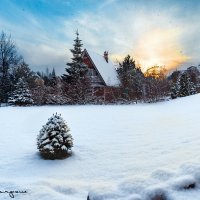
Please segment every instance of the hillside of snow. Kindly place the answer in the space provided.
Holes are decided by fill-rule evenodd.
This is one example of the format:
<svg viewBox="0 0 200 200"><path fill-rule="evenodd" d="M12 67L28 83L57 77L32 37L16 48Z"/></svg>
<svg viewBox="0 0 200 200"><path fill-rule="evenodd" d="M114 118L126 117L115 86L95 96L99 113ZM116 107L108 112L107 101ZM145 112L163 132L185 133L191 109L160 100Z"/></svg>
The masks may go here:
<svg viewBox="0 0 200 200"><path fill-rule="evenodd" d="M31 107L4 107L0 108L0 125L1 129L0 134L0 191L27 190L27 194L15 194L15 199L44 200L86 200L89 192L91 200L148 200L156 193L163 192L167 199L176 200L199 200L200 191L200 94L175 100L152 104L123 105L101 106L53 106ZM73 156L63 160L45 160L41 159L36 148L36 138L41 128L52 114L57 112L61 113L63 118L67 121L74 139ZM0 192L0 199L10 199L9 194ZM185 185L189 185L195 182L195 188L188 189L184 189Z"/></svg>

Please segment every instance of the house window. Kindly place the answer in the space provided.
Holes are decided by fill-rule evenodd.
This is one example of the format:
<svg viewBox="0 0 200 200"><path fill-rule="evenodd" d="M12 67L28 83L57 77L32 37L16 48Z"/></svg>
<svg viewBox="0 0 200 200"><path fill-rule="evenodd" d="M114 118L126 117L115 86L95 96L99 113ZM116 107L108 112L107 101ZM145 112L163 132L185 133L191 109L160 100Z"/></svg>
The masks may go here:
<svg viewBox="0 0 200 200"><path fill-rule="evenodd" d="M88 75L91 76L92 76L92 69L88 69Z"/></svg>
<svg viewBox="0 0 200 200"><path fill-rule="evenodd" d="M93 69L89 69L88 71L88 75L91 76L97 76L98 75L97 71Z"/></svg>

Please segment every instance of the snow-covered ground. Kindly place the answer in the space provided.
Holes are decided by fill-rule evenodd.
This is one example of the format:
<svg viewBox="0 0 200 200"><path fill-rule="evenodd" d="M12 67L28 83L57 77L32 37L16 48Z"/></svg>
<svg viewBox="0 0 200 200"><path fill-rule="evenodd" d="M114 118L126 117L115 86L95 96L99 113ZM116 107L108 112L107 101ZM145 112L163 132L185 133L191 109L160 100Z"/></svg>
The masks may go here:
<svg viewBox="0 0 200 200"><path fill-rule="evenodd" d="M163 191L171 200L199 200L200 192L200 94L188 97L160 103L151 104L100 106L54 106L32 107L0 107L0 192L0 199L10 199L9 195L1 192L13 190L27 190L27 194L15 194L15 199L44 200L86 200L89 191L91 200L109 200L113 199L124 200L148 199L156 192ZM40 158L36 148L36 138L42 126L46 123L48 118L55 112L61 113L63 118L68 122L74 141L73 156L64 160L44 160ZM181 189L186 185L195 182L197 188L188 190Z"/></svg>

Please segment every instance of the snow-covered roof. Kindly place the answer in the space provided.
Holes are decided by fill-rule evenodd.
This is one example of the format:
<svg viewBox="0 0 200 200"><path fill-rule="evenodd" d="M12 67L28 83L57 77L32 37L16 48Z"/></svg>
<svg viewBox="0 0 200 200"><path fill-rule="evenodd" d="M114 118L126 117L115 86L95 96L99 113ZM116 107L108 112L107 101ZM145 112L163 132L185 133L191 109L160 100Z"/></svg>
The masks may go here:
<svg viewBox="0 0 200 200"><path fill-rule="evenodd" d="M119 86L120 82L118 78L118 76L117 72L113 63L109 58L107 63L104 57L104 56L98 54L94 52L87 49L88 50L86 50L97 69L104 81L107 86Z"/></svg>

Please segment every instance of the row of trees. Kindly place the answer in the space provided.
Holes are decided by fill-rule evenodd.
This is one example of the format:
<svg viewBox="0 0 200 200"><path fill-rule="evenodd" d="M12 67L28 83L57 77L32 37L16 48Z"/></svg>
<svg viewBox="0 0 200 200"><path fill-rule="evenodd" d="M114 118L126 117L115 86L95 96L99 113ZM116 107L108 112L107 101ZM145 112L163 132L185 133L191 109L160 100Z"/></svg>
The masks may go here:
<svg viewBox="0 0 200 200"><path fill-rule="evenodd" d="M45 73L43 72L33 72L29 67L24 60L22 56L19 56L15 43L11 40L11 36L7 36L3 31L0 36L0 102L3 103L7 103L19 105L34 104L40 105L47 104L79 104L88 103L93 97L89 93L90 86L90 82L88 78L86 78L87 68L83 63L82 56L82 46L80 38L78 32L74 41L74 47L71 51L73 55L72 61L69 63L67 63L66 73L61 76L56 76L55 69L51 72L47 69Z"/></svg>
<svg viewBox="0 0 200 200"><path fill-rule="evenodd" d="M165 71L163 67L155 66L146 71L146 73L143 73L140 68L135 65L135 61L128 55L124 60L122 63L119 63L119 67L117 70L121 84L121 88L120 86L121 92L121 96L123 100L134 101L138 101L136 100L143 101L153 102L156 101L161 100L167 97L169 94L170 83L166 76L166 75Z"/></svg>
<svg viewBox="0 0 200 200"><path fill-rule="evenodd" d="M36 72L32 71L22 57L18 53L15 44L11 39L11 37L2 32L0 36L0 102L8 103L18 105L37 104L35 105L52 104L74 104L97 103L108 103L111 101L115 103L122 102L135 102L139 101L152 102L162 100L171 95L172 98L180 97L190 95L195 93L199 83L199 72L197 68L193 67L188 68L185 72L175 71L171 76L167 77L165 68L157 66L152 67L143 73L140 68L136 66L135 61L129 55L124 58L123 62L119 63L117 71L121 84L119 88L110 88L110 91L114 91L112 99L108 101L98 96L93 95L90 80L87 75L87 66L83 63L82 52L82 44L77 31L74 42L74 46L71 52L73 56L71 62L67 63L66 72L61 76L57 76L54 69L50 72L46 69L46 73Z"/></svg>
<svg viewBox="0 0 200 200"><path fill-rule="evenodd" d="M171 76L172 80L171 93L171 98L174 99L178 97L183 97L195 94L197 93L200 81L200 79L199 81L200 73L196 66L195 68L193 65L193 67L189 67L187 70L180 72L182 71L177 71L172 74Z"/></svg>

